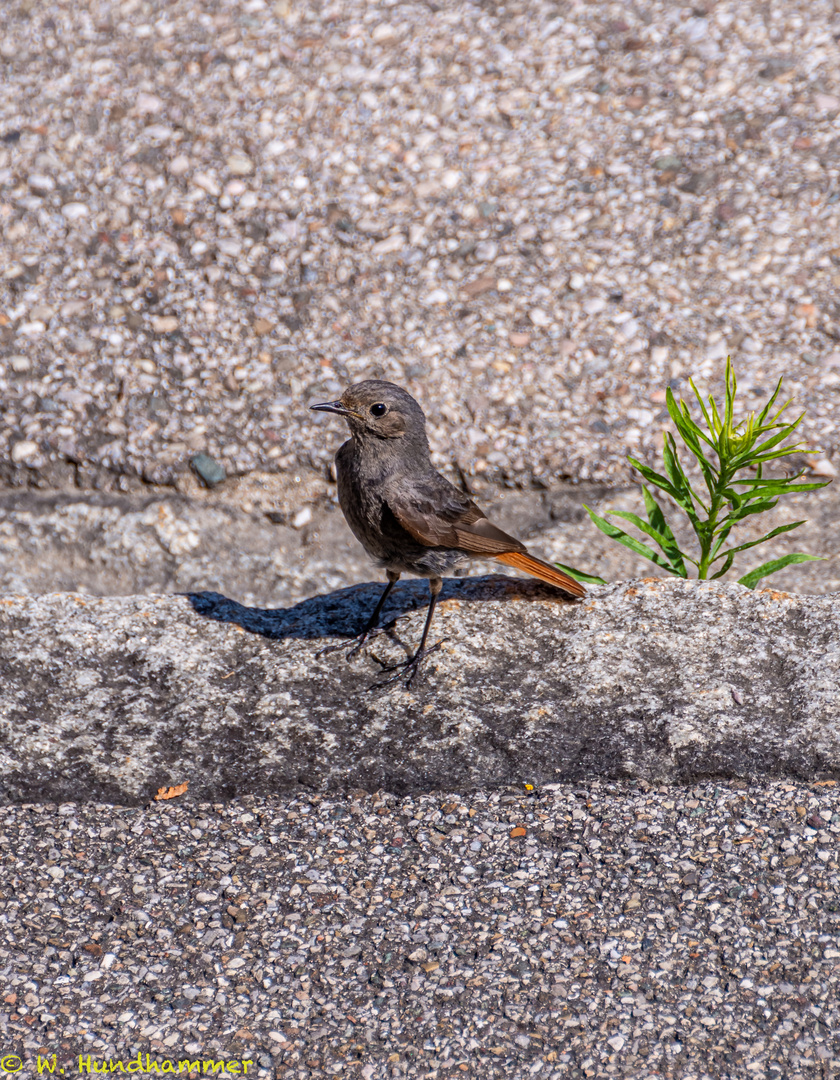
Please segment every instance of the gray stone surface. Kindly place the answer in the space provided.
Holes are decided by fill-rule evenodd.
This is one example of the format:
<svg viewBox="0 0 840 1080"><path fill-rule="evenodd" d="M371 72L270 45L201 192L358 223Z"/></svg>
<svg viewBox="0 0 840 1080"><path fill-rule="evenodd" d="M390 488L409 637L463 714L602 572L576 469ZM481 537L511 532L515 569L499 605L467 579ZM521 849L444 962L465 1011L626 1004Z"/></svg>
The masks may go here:
<svg viewBox="0 0 840 1080"><path fill-rule="evenodd" d="M802 597L771 591L752 593L735 584L646 580L597 588L581 603L568 602L538 583L496 576L448 580L434 631L446 640L414 690L369 691L382 666L402 659L419 639L427 594L424 582L402 582L385 616L407 615L351 665L339 653L318 657L325 640L354 634L375 602L379 586L358 586L274 610L248 608L218 594L98 599L76 595L6 597L0 603L0 706L3 763L1 796L5 801L74 798L141 804L163 786L189 781L191 797L209 799L303 788L387 790L402 793L446 788L463 791L514 782L539 783L596 776L685 781L714 776L786 775L808 780L839 773L840 609L836 596Z"/></svg>
<svg viewBox="0 0 840 1080"><path fill-rule="evenodd" d="M213 590L254 606L296 603L319 593L363 582L377 573L348 528L336 503L335 485L308 471L290 477L265 473L237 478L209 492L190 477L179 492L153 487L120 494L71 490L52 492L0 490L0 593L76 592L101 596ZM602 535L588 519L584 503L603 515L618 509L644 513L641 493L636 486L610 490L600 485L558 485L549 489L513 491L471 481L469 489L496 524L525 541L540 557L569 564L612 581L663 573L651 563ZM840 522L840 490L833 485L815 494L790 498L771 513L751 518L737 535L737 544L754 540L776 527L807 518L805 526L739 556L729 576L734 580L758 564L791 551L805 551L825 560L791 567L771 579L775 587L805 594L840 591L840 551L835 540ZM673 515L674 529L688 551L697 547ZM489 561L472 572L496 571L499 564Z"/></svg>
<svg viewBox="0 0 840 1080"><path fill-rule="evenodd" d="M66 490L54 493L0 490L0 593L78 592L100 596L214 590L251 605L287 604L365 580L375 573L370 560L350 532L337 505L336 486L313 473L288 478L266 474L240 478L211 493L192 481L177 493L159 487L118 494ZM605 489L591 485L561 486L551 491L502 492L486 484L473 492L497 524L534 544L536 553L599 570L605 578L637 576L644 562L604 538L588 523L583 502L602 506Z"/></svg>

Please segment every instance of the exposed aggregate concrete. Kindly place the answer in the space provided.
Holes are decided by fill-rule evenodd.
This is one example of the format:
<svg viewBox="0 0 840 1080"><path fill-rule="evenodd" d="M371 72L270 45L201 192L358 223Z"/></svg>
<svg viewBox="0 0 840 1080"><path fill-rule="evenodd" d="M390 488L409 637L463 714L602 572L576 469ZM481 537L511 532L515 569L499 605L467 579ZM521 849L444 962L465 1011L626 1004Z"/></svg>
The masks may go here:
<svg viewBox="0 0 840 1080"><path fill-rule="evenodd" d="M837 855L840 809L836 784L704 782L690 787L591 782L468 794L248 797L230 804L157 803L144 810L76 803L12 806L0 812L0 955L4 983L0 1022L28 1077L35 1075L38 1054L77 1075L79 1056L98 1064L149 1054L153 1062L198 1059L252 1061L247 1075L269 1080L443 1078L578 1080L615 1076L688 1080L830 1080L840 1067L840 874Z"/></svg>
<svg viewBox="0 0 840 1080"><path fill-rule="evenodd" d="M662 437L666 384L685 392L689 375L719 388L724 356L733 353L744 394L762 399L783 374L788 391L808 413L803 434L836 475L840 370L840 13L834 0L726 0L690 7L661 0L630 4L599 0L368 4L363 1L99 0L73 5L9 0L0 7L0 63L7 92L0 97L0 223L4 255L0 286L0 477L7 483L116 485L131 477L173 483L196 453L207 452L231 475L269 468L327 467L332 453L323 422L304 408L356 379L379 375L406 384L426 406L436 463L513 483L627 479L626 452L649 458Z"/></svg>

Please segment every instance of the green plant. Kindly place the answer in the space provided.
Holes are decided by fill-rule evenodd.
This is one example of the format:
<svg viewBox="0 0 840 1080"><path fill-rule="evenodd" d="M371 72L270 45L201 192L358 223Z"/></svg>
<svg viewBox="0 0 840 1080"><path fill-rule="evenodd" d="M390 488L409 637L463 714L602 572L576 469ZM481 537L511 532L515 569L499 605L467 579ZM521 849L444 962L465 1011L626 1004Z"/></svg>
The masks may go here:
<svg viewBox="0 0 840 1080"><path fill-rule="evenodd" d="M746 420L735 421L736 377L728 357L725 375L725 400L721 410L711 395L705 403L693 381L689 381L707 426L705 432L694 420L685 401L677 402L669 388L666 395L668 412L683 443L697 461L706 490L700 495L691 483L680 460L675 437L669 432L664 433L664 476L633 458L627 459L648 483L666 493L688 517L700 548L692 555L680 548L660 506L646 484L642 484L647 520L623 510L611 513L630 522L659 547L658 551L632 536L586 507L592 521L606 534L672 574L688 578L687 563L697 568L698 579L719 578L729 571L735 555L804 524L802 520L774 528L760 539L725 548L732 529L749 517L773 509L781 496L821 488L828 482L797 483L803 472L791 476L766 478L762 472L767 463L803 451L803 444L786 442L799 425L805 413L789 423L781 419L790 402L772 412L781 389L781 379L760 414L750 413ZM790 553L762 564L740 578L739 583L753 589L759 580L787 566L819 558L801 553ZM577 573L582 580L599 580ZM713 574L709 572L722 560L722 564Z"/></svg>

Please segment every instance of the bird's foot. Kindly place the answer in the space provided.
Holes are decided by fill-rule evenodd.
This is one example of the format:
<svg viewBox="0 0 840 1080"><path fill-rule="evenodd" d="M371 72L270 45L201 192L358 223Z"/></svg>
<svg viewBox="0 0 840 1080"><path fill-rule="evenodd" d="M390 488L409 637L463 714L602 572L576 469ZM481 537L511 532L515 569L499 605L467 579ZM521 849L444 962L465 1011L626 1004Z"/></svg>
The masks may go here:
<svg viewBox="0 0 840 1080"><path fill-rule="evenodd" d="M445 639L441 639L435 645L419 651L412 657L395 665L383 666L383 673L394 672L391 677L373 684L369 687L369 691L382 689L402 680L405 688L408 689L417 675L421 665L426 658L440 649Z"/></svg>
<svg viewBox="0 0 840 1080"><path fill-rule="evenodd" d="M393 629L396 619L383 626L370 629L357 636L346 653L346 660L350 661L356 657L364 647L376 637ZM342 651L347 648L347 641L324 647L317 652L316 658L330 653Z"/></svg>

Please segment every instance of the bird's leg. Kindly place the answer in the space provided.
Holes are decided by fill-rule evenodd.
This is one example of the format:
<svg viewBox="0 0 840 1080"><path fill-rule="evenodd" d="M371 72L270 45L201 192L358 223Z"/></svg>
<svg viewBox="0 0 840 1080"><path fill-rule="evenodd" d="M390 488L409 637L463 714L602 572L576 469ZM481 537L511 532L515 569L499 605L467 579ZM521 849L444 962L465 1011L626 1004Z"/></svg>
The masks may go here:
<svg viewBox="0 0 840 1080"><path fill-rule="evenodd" d="M405 678L404 684L406 688L410 686L418 672L422 661L434 652L440 649L443 639L427 649L426 643L439 595L442 588L442 578L433 576L429 581L431 598L422 636L418 648L413 657L394 665L382 669L386 672L397 672L392 677L381 682L373 684L370 689L379 689Z"/></svg>
<svg viewBox="0 0 840 1080"><path fill-rule="evenodd" d="M355 639L355 643L349 650L345 656L348 661L355 657L368 640L383 631L377 629L377 625L381 612L390 593L401 574L390 571L387 571L388 581L367 624L361 634ZM318 652L318 656L341 650L346 647L346 641L339 644L327 646Z"/></svg>

